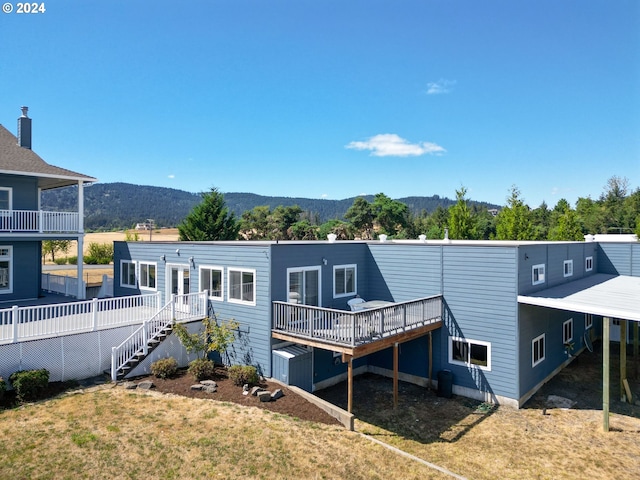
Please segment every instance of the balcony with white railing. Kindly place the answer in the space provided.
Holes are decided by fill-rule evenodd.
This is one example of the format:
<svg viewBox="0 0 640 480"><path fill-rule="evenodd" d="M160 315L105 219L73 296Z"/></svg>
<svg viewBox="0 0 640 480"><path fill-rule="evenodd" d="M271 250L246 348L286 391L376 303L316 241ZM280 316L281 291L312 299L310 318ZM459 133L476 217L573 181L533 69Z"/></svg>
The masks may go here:
<svg viewBox="0 0 640 480"><path fill-rule="evenodd" d="M78 212L58 212L38 210L0 210L0 233L78 233L80 229L80 216Z"/></svg>
<svg viewBox="0 0 640 480"><path fill-rule="evenodd" d="M404 302L394 303L376 308L356 311L348 311L273 301L273 322L272 335L276 338L312 345L324 345L339 347L335 350L352 349L383 340L391 340L402 337L406 338L408 334L426 332L440 327L442 323L442 296L436 296Z"/></svg>

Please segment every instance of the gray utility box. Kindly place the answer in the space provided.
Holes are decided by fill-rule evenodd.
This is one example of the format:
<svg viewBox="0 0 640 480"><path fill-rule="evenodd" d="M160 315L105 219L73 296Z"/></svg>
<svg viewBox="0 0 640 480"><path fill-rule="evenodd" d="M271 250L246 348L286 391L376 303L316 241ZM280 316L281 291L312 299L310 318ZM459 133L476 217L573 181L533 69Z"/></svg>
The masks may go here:
<svg viewBox="0 0 640 480"><path fill-rule="evenodd" d="M274 378L288 385L294 385L308 392L312 392L312 352L306 348L298 345L292 345L272 351L272 374Z"/></svg>

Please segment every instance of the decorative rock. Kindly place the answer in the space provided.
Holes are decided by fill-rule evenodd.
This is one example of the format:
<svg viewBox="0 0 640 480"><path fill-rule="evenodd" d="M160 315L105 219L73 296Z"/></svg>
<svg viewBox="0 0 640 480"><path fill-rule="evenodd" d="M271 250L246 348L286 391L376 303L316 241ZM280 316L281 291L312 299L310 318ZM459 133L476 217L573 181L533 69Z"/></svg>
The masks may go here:
<svg viewBox="0 0 640 480"><path fill-rule="evenodd" d="M215 381L211 380L202 380L204 381L200 381L200 384L207 386L210 386L217 387L217 383Z"/></svg>
<svg viewBox="0 0 640 480"><path fill-rule="evenodd" d="M141 389L145 390L149 390L155 386L152 381L148 381L147 379L147 381L143 381L138 384L138 388Z"/></svg>
<svg viewBox="0 0 640 480"><path fill-rule="evenodd" d="M202 391L206 392L207 393L215 393L217 390L217 386L211 385L204 385L202 389Z"/></svg>
<svg viewBox="0 0 640 480"><path fill-rule="evenodd" d="M259 397L260 402L267 402L271 401L271 394L269 391L263 390L257 393L258 399Z"/></svg>
<svg viewBox="0 0 640 480"><path fill-rule="evenodd" d="M204 385L200 384L193 384L195 385L191 385L190 389L193 390L202 390L204 387Z"/></svg>
<svg viewBox="0 0 640 480"><path fill-rule="evenodd" d="M138 385L133 382L127 381L123 383L123 387L126 389L136 389Z"/></svg>
<svg viewBox="0 0 640 480"><path fill-rule="evenodd" d="M284 396L284 395L281 389L277 389L272 393L271 394L271 400L276 400Z"/></svg>
<svg viewBox="0 0 640 480"><path fill-rule="evenodd" d="M261 387L256 386L251 389L251 395L253 396L257 396L259 392L261 392L265 390Z"/></svg>

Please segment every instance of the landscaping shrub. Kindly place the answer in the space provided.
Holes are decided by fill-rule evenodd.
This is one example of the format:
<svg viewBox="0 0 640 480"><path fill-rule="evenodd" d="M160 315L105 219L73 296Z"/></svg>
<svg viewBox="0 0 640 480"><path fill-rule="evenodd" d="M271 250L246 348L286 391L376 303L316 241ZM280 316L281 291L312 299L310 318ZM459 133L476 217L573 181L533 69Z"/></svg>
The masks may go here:
<svg viewBox="0 0 640 480"><path fill-rule="evenodd" d="M58 265L65 265L67 263L67 259L65 258L59 258L55 259L55 264Z"/></svg>
<svg viewBox="0 0 640 480"><path fill-rule="evenodd" d="M85 258L85 264L109 264L113 259L113 244L99 244L92 241L88 246L88 252Z"/></svg>
<svg viewBox="0 0 640 480"><path fill-rule="evenodd" d="M188 372L194 376L196 380L200 381L201 380L208 379L213 377L215 372L215 366L214 362L205 358L200 358L195 360L190 363L188 368Z"/></svg>
<svg viewBox="0 0 640 480"><path fill-rule="evenodd" d="M235 385L242 386L246 384L253 385L257 384L259 381L259 376L256 367L250 366L232 365L234 366L229 367L228 372L229 377Z"/></svg>
<svg viewBox="0 0 640 480"><path fill-rule="evenodd" d="M68 258L67 260L69 264L73 265L77 265L77 256L73 256Z"/></svg>
<svg viewBox="0 0 640 480"><path fill-rule="evenodd" d="M0 375L0 400L2 399L6 390L6 383L4 379Z"/></svg>
<svg viewBox="0 0 640 480"><path fill-rule="evenodd" d="M152 373L155 377L164 379L169 378L175 375L178 369L178 365L176 359L171 357L158 360L152 363L150 367Z"/></svg>
<svg viewBox="0 0 640 480"><path fill-rule="evenodd" d="M49 380L49 371L45 369L36 369L32 370L18 371L10 375L9 380L16 392L16 397L21 401L33 398L37 396L37 394L47 387Z"/></svg>

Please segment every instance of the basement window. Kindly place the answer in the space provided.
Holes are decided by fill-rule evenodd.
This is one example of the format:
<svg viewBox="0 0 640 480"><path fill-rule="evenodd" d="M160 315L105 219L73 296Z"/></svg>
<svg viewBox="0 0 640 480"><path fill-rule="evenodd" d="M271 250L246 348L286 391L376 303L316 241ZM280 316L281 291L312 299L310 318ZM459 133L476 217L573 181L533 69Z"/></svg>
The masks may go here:
<svg viewBox="0 0 640 480"><path fill-rule="evenodd" d="M589 329L593 327L593 315L591 314L585 314L585 330Z"/></svg>
<svg viewBox="0 0 640 480"><path fill-rule="evenodd" d="M569 319L563 323L563 344L567 344L571 342L573 339L573 318Z"/></svg>
<svg viewBox="0 0 640 480"><path fill-rule="evenodd" d="M477 367L483 370L491 371L491 344L487 342L454 337L450 337L449 346L449 363L471 367Z"/></svg>
<svg viewBox="0 0 640 480"><path fill-rule="evenodd" d="M539 364L545 360L545 334L543 334L533 339L532 344L532 368Z"/></svg>

